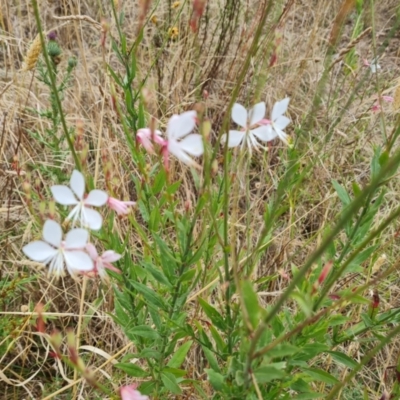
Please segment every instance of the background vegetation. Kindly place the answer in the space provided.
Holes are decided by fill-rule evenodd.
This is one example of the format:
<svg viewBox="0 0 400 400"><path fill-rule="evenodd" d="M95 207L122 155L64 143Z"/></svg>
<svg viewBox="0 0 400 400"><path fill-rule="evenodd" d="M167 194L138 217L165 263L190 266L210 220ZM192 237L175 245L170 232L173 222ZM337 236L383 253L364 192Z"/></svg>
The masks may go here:
<svg viewBox="0 0 400 400"><path fill-rule="evenodd" d="M400 398L398 267L399 164L400 104L400 8L397 0L278 0L153 1L65 0L21 2L5 0L0 9L0 387L1 399L119 399L119 387L138 382L138 390L152 399L379 399ZM85 277L56 279L46 274L48 268L27 259L20 249L29 242L41 238L43 222L50 217L62 222L68 212L51 201L50 185L67 183L74 168L83 171L89 188L101 188L117 198L136 201L137 205L125 218L105 211L103 229L91 236L99 249L112 249L124 256L116 265L123 273L111 273L109 283ZM249 108L261 100L267 103L267 119L275 102L289 96L290 146L275 139L264 150L250 154L221 145L221 135L234 127L230 112L235 101ZM165 133L169 117L195 108L206 149L199 169L191 168L172 158L166 172L161 153L149 154L135 141L138 129L155 125ZM85 367L80 369L72 362L71 343L65 338L72 333ZM62 359L55 357L51 334L60 331ZM44 332L37 328L44 317Z"/></svg>

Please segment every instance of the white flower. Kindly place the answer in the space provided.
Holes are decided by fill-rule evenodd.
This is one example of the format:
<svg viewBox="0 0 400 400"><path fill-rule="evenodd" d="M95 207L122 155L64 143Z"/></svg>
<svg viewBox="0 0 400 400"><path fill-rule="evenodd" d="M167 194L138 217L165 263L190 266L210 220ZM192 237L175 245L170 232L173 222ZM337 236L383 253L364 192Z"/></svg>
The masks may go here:
<svg viewBox="0 0 400 400"><path fill-rule="evenodd" d="M194 129L196 122L196 111L190 111L177 115L173 115L168 122L167 133L168 141L166 145L167 151L184 163L190 166L200 167L190 156L194 156L196 157L202 155L204 151L202 136L199 134L188 134Z"/></svg>
<svg viewBox="0 0 400 400"><path fill-rule="evenodd" d="M85 186L85 181L83 176L79 171L74 170L71 176L70 183L71 190L69 187L62 185L56 185L51 187L51 190L56 202L65 205L76 205L74 207L67 217L67 220L72 219L74 225L79 218L80 225L83 227L87 227L93 230L99 230L102 225L102 219L101 214L89 207L94 206L98 207L105 205L108 199L108 194L101 190L93 190L84 198Z"/></svg>
<svg viewBox="0 0 400 400"><path fill-rule="evenodd" d="M363 60L365 66L369 67L372 73L377 73L378 70L382 68L381 67L378 63L378 58L374 58L371 62L371 63L366 59Z"/></svg>
<svg viewBox="0 0 400 400"><path fill-rule="evenodd" d="M50 263L49 270L49 274L53 274L59 277L64 275L64 262L68 271L71 276L75 277L78 272L83 271L87 272L93 269L94 265L92 260L88 254L83 251L87 243L89 234L85 229L78 228L74 229L67 233L65 241L62 241L62 230L60 225L56 222L52 220L47 220L43 227L43 237L44 241L34 241L23 247L24 254L34 261L41 262L45 264Z"/></svg>
<svg viewBox="0 0 400 400"><path fill-rule="evenodd" d="M122 256L112 250L108 250L104 252L100 257L94 245L90 243L86 244L86 249L94 264L93 272L100 277L102 281L108 281L108 276L105 269L108 269L118 273L122 273L118 268L114 267L111 263L119 260Z"/></svg>
<svg viewBox="0 0 400 400"><path fill-rule="evenodd" d="M251 153L252 147L256 148L260 146L262 147L256 138L262 141L268 142L274 139L274 137L267 126L262 125L254 128L253 127L261 122L265 116L266 107L264 102L260 102L251 109L249 113L247 111L242 105L235 103L232 109L232 118L234 122L243 128L241 131L235 130L230 130L228 138L228 147L235 147L241 144L242 148L247 145ZM226 141L227 134L222 135L222 142Z"/></svg>
<svg viewBox="0 0 400 400"><path fill-rule="evenodd" d="M274 138L277 136L286 144L288 144L287 137L288 135L283 131L287 126L291 122L290 119L283 115L287 110L290 98L286 98L282 100L275 103L272 111L271 118L266 126L269 131L269 135Z"/></svg>

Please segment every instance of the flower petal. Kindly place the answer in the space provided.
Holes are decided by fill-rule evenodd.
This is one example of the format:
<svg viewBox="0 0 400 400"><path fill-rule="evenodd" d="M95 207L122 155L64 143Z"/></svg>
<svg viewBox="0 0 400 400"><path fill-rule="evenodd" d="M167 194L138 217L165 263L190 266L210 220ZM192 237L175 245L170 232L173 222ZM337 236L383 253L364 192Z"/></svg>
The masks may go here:
<svg viewBox="0 0 400 400"><path fill-rule="evenodd" d="M94 265L93 261L88 254L83 251L76 250L78 251L64 251L64 256L67 267L71 275L75 275L76 271L89 271L93 270Z"/></svg>
<svg viewBox="0 0 400 400"><path fill-rule="evenodd" d="M194 156L198 156L202 155L204 151L204 147L202 137L200 134L191 134L187 136L184 139L179 142L179 146L186 152Z"/></svg>
<svg viewBox="0 0 400 400"><path fill-rule="evenodd" d="M244 128L247 128L247 120L248 114L246 109L241 105L237 103L235 103L232 108L232 112L231 115L234 122L240 126ZM228 147L232 147L234 146L230 146Z"/></svg>
<svg viewBox="0 0 400 400"><path fill-rule="evenodd" d="M95 210L91 209L87 207L83 207L82 212L82 221L83 225L91 229L92 230L99 230L102 226L103 219L101 215Z"/></svg>
<svg viewBox="0 0 400 400"><path fill-rule="evenodd" d="M83 198L84 193L85 189L85 182L83 174L77 170L74 170L71 176L70 182L70 186L74 193L75 193L79 200L82 200Z"/></svg>
<svg viewBox="0 0 400 400"><path fill-rule="evenodd" d="M123 256L119 254L112 250L106 250L101 257L103 261L104 262L109 263L117 261Z"/></svg>
<svg viewBox="0 0 400 400"><path fill-rule="evenodd" d="M196 111L188 111L176 116L171 117L168 124L167 133L169 139L171 138L178 139L183 137L190 133L194 128L196 124L196 118L197 114Z"/></svg>
<svg viewBox="0 0 400 400"><path fill-rule="evenodd" d="M291 120L285 116L279 116L275 122L274 121L274 126L278 128L279 129L283 130L284 129L290 124Z"/></svg>
<svg viewBox="0 0 400 400"><path fill-rule="evenodd" d="M52 259L50 264L49 267L48 275L54 275L58 278L64 275L64 257L63 253L59 252L58 253L53 259Z"/></svg>
<svg viewBox="0 0 400 400"><path fill-rule="evenodd" d="M88 240L89 234L87 230L85 229L79 228L75 228L68 232L66 236L65 243L65 249L81 249L85 248Z"/></svg>
<svg viewBox="0 0 400 400"><path fill-rule="evenodd" d="M64 205L72 205L77 204L78 201L70 188L66 186L62 185L55 185L50 188L54 198L57 203Z"/></svg>
<svg viewBox="0 0 400 400"><path fill-rule="evenodd" d="M260 102L255 105L250 112L250 123L249 125L251 126L258 123L259 122L265 117L266 110L266 106L264 102Z"/></svg>
<svg viewBox="0 0 400 400"><path fill-rule="evenodd" d="M169 140L168 145L168 151L181 161L186 164L190 166L200 167L199 166L187 153L186 153L182 150L179 144L179 143L174 140Z"/></svg>
<svg viewBox="0 0 400 400"><path fill-rule="evenodd" d="M286 98L282 100L277 102L274 104L271 116L272 121L274 121L280 116L284 114L287 110L290 99L291 98Z"/></svg>
<svg viewBox="0 0 400 400"><path fill-rule="evenodd" d="M91 243L87 243L86 246L86 250L91 258L95 261L98 257L98 253L96 247Z"/></svg>
<svg viewBox="0 0 400 400"><path fill-rule="evenodd" d="M252 130L251 129L251 133L257 137L259 139L266 142L271 141L277 136L276 132L269 126L261 126L257 128Z"/></svg>
<svg viewBox="0 0 400 400"><path fill-rule="evenodd" d="M95 189L91 191L85 199L84 202L85 205L96 206L101 206L105 205L108 199L108 195L105 191Z"/></svg>
<svg viewBox="0 0 400 400"><path fill-rule="evenodd" d="M62 238L62 229L61 227L56 221L52 220L46 220L43 227L43 236L44 240L52 245L57 248L60 247Z"/></svg>
<svg viewBox="0 0 400 400"><path fill-rule="evenodd" d="M235 147L239 145L242 141L245 135L245 132L243 131L230 130L229 132L228 141L228 147ZM225 137L225 141L226 139L226 135L224 135Z"/></svg>
<svg viewBox="0 0 400 400"><path fill-rule="evenodd" d="M54 248L48 244L42 241L34 241L23 247L22 250L27 257L34 261L41 262L48 261L55 256L58 250Z"/></svg>

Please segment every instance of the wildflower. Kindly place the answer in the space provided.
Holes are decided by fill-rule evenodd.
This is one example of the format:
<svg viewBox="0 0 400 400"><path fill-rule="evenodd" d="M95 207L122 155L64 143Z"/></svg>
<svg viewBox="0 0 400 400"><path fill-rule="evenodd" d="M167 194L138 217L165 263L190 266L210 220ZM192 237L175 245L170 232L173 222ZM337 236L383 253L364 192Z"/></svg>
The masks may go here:
<svg viewBox="0 0 400 400"><path fill-rule="evenodd" d="M158 21L158 19L156 15L152 15L151 19L150 19L153 24L156 25L157 25Z"/></svg>
<svg viewBox="0 0 400 400"><path fill-rule="evenodd" d="M377 58L374 58L371 63L366 59L363 60L363 62L364 66L369 67L372 73L376 73L381 67L378 63L378 62Z"/></svg>
<svg viewBox="0 0 400 400"><path fill-rule="evenodd" d="M242 148L247 144L251 153L252 147L256 148L260 145L256 139L256 137L262 141L271 141L275 137L270 131L267 126L263 125L253 128L252 127L260 123L264 118L266 107L264 102L260 102L251 109L249 113L247 111L242 105L235 103L232 109L232 118L234 122L243 128L241 131L235 130L230 130L228 138L228 147L235 147L241 144ZM227 134L224 134L221 140L226 141Z"/></svg>
<svg viewBox="0 0 400 400"><path fill-rule="evenodd" d="M375 112L379 112L381 110L381 106L378 100L377 100L371 108L371 111ZM386 102L391 103L393 103L394 99L392 96L382 96L381 99Z"/></svg>
<svg viewBox="0 0 400 400"><path fill-rule="evenodd" d="M119 260L122 256L118 254L112 250L105 251L100 257L94 245L90 243L86 244L86 249L94 264L93 272L100 277L102 281L108 281L108 276L106 272L106 269L119 273L122 273L118 268L114 267L111 263Z"/></svg>
<svg viewBox="0 0 400 400"><path fill-rule="evenodd" d="M200 134L188 134L195 128L197 114L196 111L189 111L178 115L173 115L168 122L167 131L167 136L168 138L163 150L165 165L167 162L167 156L170 152L177 158L184 163L191 166L200 167L190 156L199 156L203 154L204 148L202 137Z"/></svg>
<svg viewBox="0 0 400 400"><path fill-rule="evenodd" d="M179 31L177 27L173 27L168 30L168 33L171 39L173 39L173 40L177 38L179 34Z"/></svg>
<svg viewBox="0 0 400 400"><path fill-rule="evenodd" d="M107 201L107 205L119 215L124 215L128 214L130 210L129 206L133 206L137 203L133 201L123 201L110 197L109 197Z"/></svg>
<svg viewBox="0 0 400 400"><path fill-rule="evenodd" d="M204 148L202 137L200 134L189 134L195 127L197 115L196 111L190 111L177 115L173 115L170 119L167 126L167 138L166 140L161 137L161 132L157 130L153 131L150 128L140 129L137 134L137 139L145 148L150 153L154 153L153 142L162 145L161 152L164 158L164 165L166 170L168 170L168 157L170 153L184 163L191 166L200 167L190 156L199 156L203 154Z"/></svg>
<svg viewBox="0 0 400 400"><path fill-rule="evenodd" d="M180 5L180 1L176 1L172 4L171 8L174 9L179 7Z"/></svg>
<svg viewBox="0 0 400 400"><path fill-rule="evenodd" d="M75 277L79 271L89 271L93 269L93 262L89 256L83 250L88 242L88 231L80 228L73 229L67 233L65 241L62 241L62 230L60 225L56 222L52 220L47 220L43 227L43 237L44 241L34 241L23 247L24 254L34 261L41 262L45 264L50 263L49 270L49 274L53 274L57 277L64 275L64 262L68 271L71 276Z"/></svg>
<svg viewBox="0 0 400 400"><path fill-rule="evenodd" d="M98 207L105 205L108 199L108 194L101 190L93 190L84 198L85 184L84 177L79 171L74 170L71 176L70 183L71 190L69 187L62 185L56 185L51 187L52 193L56 202L63 205L76 205L67 217L67 220L72 219L74 225L79 218L81 226L89 228L93 230L99 230L102 225L102 216L96 211L89 207L94 206Z"/></svg>
<svg viewBox="0 0 400 400"><path fill-rule="evenodd" d="M122 400L149 400L149 397L141 394L140 392L136 390L137 386L136 384L132 384L132 385L125 386L120 389L120 393L121 397Z"/></svg>
<svg viewBox="0 0 400 400"><path fill-rule="evenodd" d="M290 98L286 98L282 100L275 103L272 111L270 120L266 119L261 120L260 123L267 126L269 137L275 138L277 135L287 146L289 143L287 138L289 136L283 131L291 121L290 119L283 115L287 110Z"/></svg>
<svg viewBox="0 0 400 400"><path fill-rule="evenodd" d="M161 133L158 129L153 131L149 128L143 128L138 130L136 137L137 142L143 145L147 152L151 154L155 153L154 152L154 150L153 143L161 144L159 145L163 146L166 144L166 140L161 137Z"/></svg>

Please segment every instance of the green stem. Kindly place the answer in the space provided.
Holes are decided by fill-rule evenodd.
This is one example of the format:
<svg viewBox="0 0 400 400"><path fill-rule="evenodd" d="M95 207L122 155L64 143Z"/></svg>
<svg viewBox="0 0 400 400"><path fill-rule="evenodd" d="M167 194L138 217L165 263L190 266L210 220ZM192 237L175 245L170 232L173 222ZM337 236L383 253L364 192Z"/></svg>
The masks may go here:
<svg viewBox="0 0 400 400"><path fill-rule="evenodd" d="M303 279L306 274L311 267L323 254L330 245L336 236L338 234L364 203L366 198L375 191L382 181L393 169L397 167L400 161L400 149L385 166L371 183L348 207L339 221L322 243L311 255L302 267L293 278L291 282L283 294L279 298L253 335L247 357L246 367L245 371L250 372L251 367L251 363L253 359L257 344L267 326L283 305L296 287Z"/></svg>
<svg viewBox="0 0 400 400"><path fill-rule="evenodd" d="M51 83L51 87L54 95L54 99L56 103L60 116L61 123L68 143L69 148L71 152L75 162L75 167L81 172L81 164L79 158L76 153L73 144L71 137L68 130L65 118L63 111L61 101L58 92L54 74L52 72L52 67L50 59L48 54L46 50L46 45L45 41L38 9L37 0L32 0L32 5L34 10L35 18L40 37L43 54L48 71Z"/></svg>

